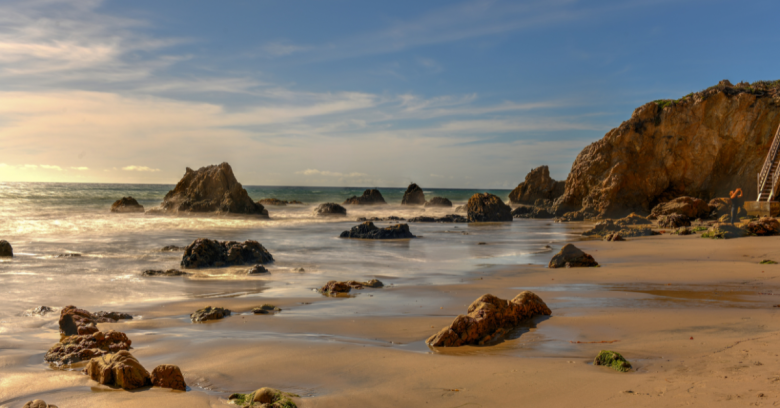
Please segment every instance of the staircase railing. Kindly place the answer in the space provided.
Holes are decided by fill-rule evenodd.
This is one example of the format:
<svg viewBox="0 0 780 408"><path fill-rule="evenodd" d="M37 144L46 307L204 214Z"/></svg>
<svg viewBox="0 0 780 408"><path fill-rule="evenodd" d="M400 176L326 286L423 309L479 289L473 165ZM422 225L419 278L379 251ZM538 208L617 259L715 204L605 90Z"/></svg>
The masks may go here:
<svg viewBox="0 0 780 408"><path fill-rule="evenodd" d="M768 153L761 171L758 176L758 194L757 201L761 201L761 195L763 188L767 181L770 181L772 186L772 190L769 195L770 197L777 187L775 178L770 175L769 173L778 153L778 149L780 148L780 126L779 126L774 137L772 144Z"/></svg>

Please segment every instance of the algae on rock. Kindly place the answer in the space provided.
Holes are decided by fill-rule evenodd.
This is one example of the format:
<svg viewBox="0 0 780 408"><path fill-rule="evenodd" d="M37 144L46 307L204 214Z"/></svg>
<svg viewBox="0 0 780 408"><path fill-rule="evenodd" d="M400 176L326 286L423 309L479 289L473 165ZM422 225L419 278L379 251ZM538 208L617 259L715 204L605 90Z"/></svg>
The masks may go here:
<svg viewBox="0 0 780 408"><path fill-rule="evenodd" d="M610 367L617 371L625 372L629 371L632 367L630 363L620 354L616 352L607 350L601 350L594 360L594 365L601 365Z"/></svg>

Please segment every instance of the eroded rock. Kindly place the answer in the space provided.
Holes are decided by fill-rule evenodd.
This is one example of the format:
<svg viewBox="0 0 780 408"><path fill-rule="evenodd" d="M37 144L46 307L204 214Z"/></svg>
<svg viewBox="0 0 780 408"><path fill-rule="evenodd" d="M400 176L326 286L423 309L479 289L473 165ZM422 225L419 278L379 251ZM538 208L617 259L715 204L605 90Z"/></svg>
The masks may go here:
<svg viewBox="0 0 780 408"><path fill-rule="evenodd" d="M539 199L543 199L554 200L562 195L565 189L565 181L555 181L549 176L549 167L545 165L531 170L526 176L525 181L519 184L509 195L510 202L521 204L532 204Z"/></svg>
<svg viewBox="0 0 780 408"><path fill-rule="evenodd" d="M144 212L144 207L137 202L133 197L123 197L112 204L110 211L114 213L125 213Z"/></svg>
<svg viewBox="0 0 780 408"><path fill-rule="evenodd" d="M686 216L678 214L672 214L668 215L660 215L658 218L658 226L662 228L666 228L675 229L677 228L691 226L690 219Z"/></svg>
<svg viewBox="0 0 780 408"><path fill-rule="evenodd" d="M151 375L129 351L123 350L112 354L108 354L91 359L87 365L84 371L92 379L100 384L119 387L128 390L136 389L146 386L152 385L151 379Z"/></svg>
<svg viewBox="0 0 780 408"><path fill-rule="evenodd" d="M345 294L350 292L353 288L358 290L366 287L371 288L381 288L385 285L380 281L376 279L372 279L365 282L354 281L354 280L340 282L338 281L330 281L320 289L321 294L330 295Z"/></svg>
<svg viewBox="0 0 780 408"><path fill-rule="evenodd" d="M373 189L366 189L360 197L356 196L347 199L343 204L348 205L366 205L387 204L379 190Z"/></svg>
<svg viewBox="0 0 780 408"><path fill-rule="evenodd" d="M412 182L408 187L403 196L402 201L402 205L424 205L426 201L423 190L416 184Z"/></svg>
<svg viewBox="0 0 780 408"><path fill-rule="evenodd" d="M186 391L186 384L182 372L178 366L169 364L166 364L155 367L151 374L151 381L152 385L157 387L174 389L175 390Z"/></svg>
<svg viewBox="0 0 780 408"><path fill-rule="evenodd" d="M591 255L585 253L572 244L566 244L551 260L549 264L549 268L576 267L589 267L598 266L598 264Z"/></svg>
<svg viewBox="0 0 780 408"><path fill-rule="evenodd" d="M777 235L780 231L780 222L774 218L766 217L759 218L761 219L748 222L745 226L745 230L750 234L760 236L766 236Z"/></svg>
<svg viewBox="0 0 780 408"><path fill-rule="evenodd" d="M190 315L192 322L202 322L212 320L218 320L231 315L231 311L227 309L219 307L213 308L210 306L198 310Z"/></svg>
<svg viewBox="0 0 780 408"><path fill-rule="evenodd" d="M384 228L377 228L372 222L368 221L341 233L340 238L378 239L402 239L415 238L415 236L410 232L408 224L398 224Z"/></svg>
<svg viewBox="0 0 780 408"><path fill-rule="evenodd" d="M56 344L50 348L44 357L45 362L57 365L68 365L91 359L95 357L117 352L121 350L129 350L132 343L125 333L110 330L106 332L97 331L89 334L65 336Z"/></svg>
<svg viewBox="0 0 780 408"><path fill-rule="evenodd" d="M255 240L248 240L242 243L234 241L220 241L202 238L198 238L186 247L181 263L182 268L220 267L225 266L256 264L266 264L274 261L273 257L268 250Z"/></svg>
<svg viewBox="0 0 780 408"><path fill-rule="evenodd" d="M467 204L468 212L468 222L491 222L512 221L511 208L507 205L498 197L489 193L477 193L470 198Z"/></svg>
<svg viewBox="0 0 780 408"><path fill-rule="evenodd" d="M673 214L685 216L689 219L704 218L709 217L710 209L705 201L697 198L689 197L679 197L670 201L659 204L651 210L650 218L659 217L662 215L673 215Z"/></svg>

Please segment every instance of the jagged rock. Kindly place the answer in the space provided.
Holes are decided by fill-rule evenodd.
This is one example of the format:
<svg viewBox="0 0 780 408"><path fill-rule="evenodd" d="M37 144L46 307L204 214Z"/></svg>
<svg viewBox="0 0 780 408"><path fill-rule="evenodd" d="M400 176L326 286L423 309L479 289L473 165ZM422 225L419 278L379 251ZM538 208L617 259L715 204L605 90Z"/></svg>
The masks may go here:
<svg viewBox="0 0 780 408"><path fill-rule="evenodd" d="M275 198L265 198L267 199L262 199L256 202L259 204L266 206L266 205L277 206L285 206L289 203L286 201Z"/></svg>
<svg viewBox="0 0 780 408"><path fill-rule="evenodd" d="M750 234L760 236L764 236L777 235L780 231L780 222L773 218L767 217L763 217L757 220L748 222L745 226L745 230Z"/></svg>
<svg viewBox="0 0 780 408"><path fill-rule="evenodd" d="M583 221L585 218L585 214L581 211L571 211L573 212L568 212L562 215L562 216L555 219L556 222L564 222Z"/></svg>
<svg viewBox="0 0 780 408"><path fill-rule="evenodd" d="M54 312L54 309L50 307L44 305L36 307L29 312L29 315L34 315L45 316L46 314Z"/></svg>
<svg viewBox="0 0 780 408"><path fill-rule="evenodd" d="M534 208L533 206L532 206L521 205L516 208L509 213L515 218L525 218L527 217L522 217L520 216L533 214Z"/></svg>
<svg viewBox="0 0 780 408"><path fill-rule="evenodd" d="M297 405L290 399L299 396L295 394L283 392L272 388L263 387L249 394L240 394L238 393L232 394L227 398L234 404L241 407L247 407L254 406L264 408L297 408Z"/></svg>
<svg viewBox="0 0 780 408"><path fill-rule="evenodd" d="M382 204L386 204L385 200L379 190L373 189L366 189L360 197L354 196L346 200L343 204L348 205L367 205Z"/></svg>
<svg viewBox="0 0 780 408"><path fill-rule="evenodd" d="M160 208L163 211L171 213L205 213L209 212L239 214L252 214L267 218L268 214L262 204L255 203L234 176L232 169L228 163L203 167L195 171L187 167L183 177L172 190L166 194Z"/></svg>
<svg viewBox="0 0 780 408"><path fill-rule="evenodd" d="M629 371L632 367L630 363L621 355L615 352L607 350L602 350L596 357L593 364L597 366L600 365L607 366L617 371L621 372L625 372Z"/></svg>
<svg viewBox="0 0 780 408"><path fill-rule="evenodd" d="M112 323L119 320L129 320L133 319L132 315L127 313L119 312L100 311L93 313L94 318L99 322L107 322Z"/></svg>
<svg viewBox="0 0 780 408"><path fill-rule="evenodd" d="M59 342L50 348L44 357L45 362L57 365L66 365L73 364L90 359L94 357L129 349L132 343L125 333L111 330L105 332L97 331L89 334L64 336Z"/></svg>
<svg viewBox="0 0 780 408"><path fill-rule="evenodd" d="M708 205L711 214L715 214L713 218L717 218L723 215L727 215L731 213L731 207L732 203L730 198L726 197L721 197L719 198L715 198L709 201Z"/></svg>
<svg viewBox="0 0 780 408"><path fill-rule="evenodd" d="M603 239L605 241L615 242L618 241L625 241L625 239L617 232L613 233L610 233L605 235Z"/></svg>
<svg viewBox="0 0 780 408"><path fill-rule="evenodd" d="M155 367L151 374L151 382L153 386L164 388L168 388L182 391L186 391L186 384L180 368L175 365L165 364Z"/></svg>
<svg viewBox="0 0 780 408"><path fill-rule="evenodd" d="M591 255L585 253L572 244L566 244L551 260L549 264L549 268L574 267L587 267L598 266L598 264Z"/></svg>
<svg viewBox="0 0 780 408"><path fill-rule="evenodd" d="M467 310L468 315L460 315L448 326L426 340L427 344L432 347L455 347L465 345L482 345L492 343L501 338L507 332L522 322L538 315L550 315L551 311L540 297L529 291L523 291L510 301L505 300L489 294L483 295L471 304Z"/></svg>
<svg viewBox="0 0 780 408"><path fill-rule="evenodd" d="M268 250L255 240L248 240L242 243L234 241L219 241L202 238L198 238L186 247L181 263L182 268L220 267L236 265L261 264L266 264L274 261L273 257Z"/></svg>
<svg viewBox="0 0 780 408"><path fill-rule="evenodd" d="M151 378L150 374L129 351L123 350L115 353L101 356L91 359L84 370L87 375L92 379L100 384L114 386L129 390L151 385Z"/></svg>
<svg viewBox="0 0 780 408"><path fill-rule="evenodd" d="M281 312L282 309L273 305L268 304L264 304L259 307L257 307L253 308L253 313L256 314L271 314Z"/></svg>
<svg viewBox="0 0 780 408"><path fill-rule="evenodd" d="M259 274L268 273L268 270L262 265L257 264L250 268L246 271L247 275L254 275Z"/></svg>
<svg viewBox="0 0 780 408"><path fill-rule="evenodd" d="M741 87L716 86L674 101L669 100L650 102L636 109L631 118L606 134L604 138L586 147L578 156L567 179L565 192L556 202L556 215L587 207L602 217L620 217L630 212L647 213L658 203L682 196L723 197L736 187L741 187L747 200L754 200L757 196L756 176L760 171L780 121L778 83L764 81ZM701 215L684 214L695 220Z"/></svg>
<svg viewBox="0 0 780 408"><path fill-rule="evenodd" d="M325 203L318 206L315 210L316 215L321 216L347 216L347 210L339 204L333 203Z"/></svg>
<svg viewBox="0 0 780 408"><path fill-rule="evenodd" d="M400 239L415 238L415 236L411 233L407 224L396 224L396 225L384 228L377 228L372 222L368 221L351 228L351 230L342 232L340 238L378 239Z"/></svg>
<svg viewBox="0 0 780 408"><path fill-rule="evenodd" d="M602 236L608 233L613 232L619 231L622 227L618 225L611 219L607 219L597 223L594 227L589 230L583 231L582 236L600 235Z"/></svg>
<svg viewBox="0 0 780 408"><path fill-rule="evenodd" d="M174 269L170 269L166 270L145 270L142 272L142 276L151 277L171 277L189 275L189 273L180 270Z"/></svg>
<svg viewBox="0 0 780 408"><path fill-rule="evenodd" d="M13 249L11 245L8 241L4 240L0 240L0 257L13 257Z"/></svg>
<svg viewBox="0 0 780 408"><path fill-rule="evenodd" d="M477 193L470 198L467 204L468 212L468 222L489 222L512 221L511 208L507 205L498 197L489 193Z"/></svg>
<svg viewBox="0 0 780 408"><path fill-rule="evenodd" d="M658 226L662 228L668 228L675 229L680 227L684 227L691 226L690 220L687 216L676 214L671 214L669 215L660 215L658 218Z"/></svg>
<svg viewBox="0 0 780 408"><path fill-rule="evenodd" d="M414 183L409 185L403 196L402 201L402 205L424 205L426 201L424 195L423 190L416 184Z"/></svg>
<svg viewBox="0 0 780 408"><path fill-rule="evenodd" d="M733 225L720 223L716 223L709 228L706 232L702 234L702 238L727 239L742 237L747 236L747 231L741 227Z"/></svg>
<svg viewBox="0 0 780 408"><path fill-rule="evenodd" d="M555 181L549 176L549 167L545 165L531 170L527 175L524 182L520 183L509 195L510 203L532 204L539 199L543 199L554 200L563 194L565 187L565 181Z"/></svg>
<svg viewBox="0 0 780 408"><path fill-rule="evenodd" d="M112 204L110 211L116 213L125 213L140 212L144 212L144 207L137 202L133 197L124 197Z"/></svg>
<svg viewBox="0 0 780 408"><path fill-rule="evenodd" d="M66 336L77 335L82 335L94 333L98 331L96 326L97 320L91 313L85 310L76 308L75 306L69 305L62 309L59 321L60 333Z"/></svg>
<svg viewBox="0 0 780 408"><path fill-rule="evenodd" d="M467 218L460 215L455 214L451 214L440 217L435 217L421 216L410 218L408 222L440 223L464 223L469 222Z"/></svg>
<svg viewBox="0 0 780 408"><path fill-rule="evenodd" d="M615 223L620 226L646 225L652 224L652 222L645 217L643 217L635 213L632 213L627 216L623 218L616 220Z"/></svg>
<svg viewBox="0 0 780 408"><path fill-rule="evenodd" d="M405 219L401 217L393 216L389 216L387 217L374 217L368 218L364 217L360 217L355 221L359 222L363 222L370 221L375 222L396 221L405 221Z"/></svg>
<svg viewBox="0 0 780 408"><path fill-rule="evenodd" d="M212 320L218 320L231 315L231 311L220 307L213 308L210 306L205 307L207 308L200 309L190 315L192 322L202 322Z"/></svg>
<svg viewBox="0 0 780 408"><path fill-rule="evenodd" d="M690 219L705 218L709 215L710 209L705 201L697 198L689 197L679 197L670 201L659 204L653 208L649 218L656 218L662 215L669 215L676 214L685 216Z"/></svg>
<svg viewBox="0 0 780 408"><path fill-rule="evenodd" d="M58 408L56 405L48 404L44 401L39 399L35 399L37 400L30 401L25 404L23 408Z"/></svg>
<svg viewBox="0 0 780 408"><path fill-rule="evenodd" d="M424 204L424 207L453 207L452 203L449 199L441 197L433 197Z"/></svg>
<svg viewBox="0 0 780 408"><path fill-rule="evenodd" d="M461 205L454 208L456 209L452 210L457 213L466 213L467 211L467 206L465 205Z"/></svg>
<svg viewBox="0 0 780 408"><path fill-rule="evenodd" d="M162 248L161 247L161 252L169 252L184 251L185 249L185 247L178 246L174 245L169 245Z"/></svg>

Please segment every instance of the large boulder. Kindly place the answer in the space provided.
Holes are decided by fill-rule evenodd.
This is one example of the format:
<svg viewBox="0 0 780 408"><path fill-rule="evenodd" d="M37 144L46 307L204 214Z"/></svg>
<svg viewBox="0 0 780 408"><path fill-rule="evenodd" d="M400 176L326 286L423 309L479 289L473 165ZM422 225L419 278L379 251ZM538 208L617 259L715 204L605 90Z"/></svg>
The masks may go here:
<svg viewBox="0 0 780 408"><path fill-rule="evenodd" d="M180 368L175 365L165 364L155 367L151 374L151 382L153 386L164 388L168 388L182 391L186 391L186 384Z"/></svg>
<svg viewBox="0 0 780 408"><path fill-rule="evenodd" d="M242 243L234 241L220 241L203 238L199 238L186 247L180 264L184 268L218 267L238 265L259 264L270 263L274 261L273 257L268 250L255 240L249 240Z"/></svg>
<svg viewBox="0 0 780 408"><path fill-rule="evenodd" d="M63 336L59 342L50 348L44 357L44 361L58 366L63 365L69 365L107 354L129 349L132 343L125 333L111 330L105 332L97 331L89 334L79 335Z"/></svg>
<svg viewBox="0 0 780 408"><path fill-rule="evenodd" d="M416 184L412 182L408 187L403 196L402 201L402 205L424 205L426 201L423 190Z"/></svg>
<svg viewBox="0 0 780 408"><path fill-rule="evenodd" d="M340 234L340 238L378 239L402 239L415 238L415 235L412 234L409 229L408 224L398 224L384 228L378 228L371 221L367 221L352 228L348 231L345 231Z"/></svg>
<svg viewBox="0 0 780 408"><path fill-rule="evenodd" d="M467 207L467 213L469 222L489 222L512 221L511 208L507 205L498 197L489 193L476 193L468 200Z"/></svg>
<svg viewBox="0 0 780 408"><path fill-rule="evenodd" d="M550 177L548 166L544 165L530 171L526 176L525 181L519 184L509 195L509 199L511 203L524 204L532 204L539 199L543 199L554 200L562 195L565 189L565 181L555 181Z"/></svg>
<svg viewBox="0 0 780 408"><path fill-rule="evenodd" d="M453 205L451 201L449 199L441 197L433 197L424 204L424 207L452 207Z"/></svg>
<svg viewBox="0 0 780 408"><path fill-rule="evenodd" d="M8 241L4 240L0 240L0 257L13 257L13 249L11 245Z"/></svg>
<svg viewBox="0 0 780 408"><path fill-rule="evenodd" d="M347 199L343 204L348 205L366 205L383 204L387 204L379 190L373 189L366 189L360 197L356 196Z"/></svg>
<svg viewBox="0 0 780 408"><path fill-rule="evenodd" d="M84 370L87 375L92 379L100 384L118 387L128 390L135 389L151 385L151 375L129 351L123 350L112 354L108 354L91 359Z"/></svg>
<svg viewBox="0 0 780 408"><path fill-rule="evenodd" d="M676 228L691 226L690 220L687 216L678 214L670 214L668 215L662 215L658 217L658 226L663 228L678 229Z"/></svg>
<svg viewBox="0 0 780 408"><path fill-rule="evenodd" d="M763 217L757 220L748 222L745 226L745 229L750 235L765 236L777 235L780 231L780 222L774 218L767 217Z"/></svg>
<svg viewBox="0 0 780 408"><path fill-rule="evenodd" d="M674 100L661 100L648 103L636 109L631 118L609 132L600 140L584 148L573 164L566 182L565 192L556 202L556 214L588 207L602 217L620 217L630 212L647 213L659 203L681 196L691 196L711 198L727 196L735 187L741 187L747 200L754 200L757 196L756 175L760 172L780 121L780 92L780 82L759 81L755 83L732 86L726 83Z"/></svg>
<svg viewBox="0 0 780 408"><path fill-rule="evenodd" d="M714 218L718 218L724 215L730 215L731 211L731 207L732 203L730 198L726 197L718 197L720 198L715 198L709 201L708 206L711 213L716 213Z"/></svg>
<svg viewBox="0 0 780 408"><path fill-rule="evenodd" d="M247 192L236 179L228 162L223 164L203 167L195 171L187 167L183 177L172 190L167 193L160 208L165 212L178 213L206 213L213 212L217 213L248 214L258 215L267 218L268 214L262 204L255 203L249 196Z"/></svg>
<svg viewBox="0 0 780 408"><path fill-rule="evenodd" d="M144 212L144 207L137 202L133 197L123 197L112 204L110 211L116 213L125 213L140 212Z"/></svg>
<svg viewBox="0 0 780 408"><path fill-rule="evenodd" d="M691 197L679 197L669 201L659 204L653 208L649 217L652 218L656 218L662 215L667 215L676 214L684 216L690 219L707 218L710 213L710 207L704 200Z"/></svg>
<svg viewBox="0 0 780 408"><path fill-rule="evenodd" d="M523 291L510 301L505 300L489 294L483 295L470 305L466 315L460 315L448 326L426 340L427 344L432 347L455 347L465 345L482 345L496 342L507 332L522 322L538 315L550 315L551 311L540 297L529 291Z"/></svg>
<svg viewBox="0 0 780 408"><path fill-rule="evenodd" d="M559 253L554 256L549 263L549 268L576 267L589 267L598 266L598 264L591 255L585 253L572 244L567 244L561 249Z"/></svg>
<svg viewBox="0 0 780 408"><path fill-rule="evenodd" d="M347 210L342 206L338 204L334 203L323 203L316 208L315 212L317 216L347 216Z"/></svg>

